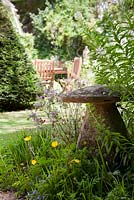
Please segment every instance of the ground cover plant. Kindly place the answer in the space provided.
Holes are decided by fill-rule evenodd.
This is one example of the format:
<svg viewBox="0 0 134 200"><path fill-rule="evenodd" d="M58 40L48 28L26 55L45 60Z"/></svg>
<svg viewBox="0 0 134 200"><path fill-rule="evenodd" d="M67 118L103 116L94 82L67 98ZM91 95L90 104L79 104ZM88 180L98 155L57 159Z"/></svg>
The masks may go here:
<svg viewBox="0 0 134 200"><path fill-rule="evenodd" d="M48 108L49 112L45 114L50 115L51 124L44 126L42 121L35 117L37 113L31 116L35 118L36 123L38 123L38 129L28 131L24 130L19 133L16 139L11 141L1 149L0 170L0 189L16 190L16 195L30 200L43 199L53 200L68 199L106 200L117 199L133 200L134 196L133 179L133 162L134 150L132 141L127 140L118 133L112 133L104 129L101 124L100 131L101 129L100 136L97 140L97 146L95 150L91 146L90 150L86 148L82 149L77 149L76 144L78 135L79 123L78 117L80 116L81 109L75 108L77 112L73 112L73 107L69 112L68 105L64 105L63 111L57 107L58 96L52 91L45 90L44 96L39 97L41 98L40 107L38 103L38 108ZM112 158L112 167L105 158L110 154L113 145L116 151ZM65 107L67 107L66 114L64 115L65 111Z"/></svg>
<svg viewBox="0 0 134 200"><path fill-rule="evenodd" d="M0 188L17 191L16 194L20 195L27 196L27 199L87 199L91 200L96 199L104 199L109 200L113 198L119 200L123 198L127 200L133 199L132 193L134 192L131 184L132 178L129 170L129 174L127 174L127 169L124 174L118 170L112 171L106 167L107 165L104 160L101 160L101 153L93 157L93 153L86 149L80 150L76 148L76 143L66 144L60 139L57 137L52 137L52 130L50 127L45 130L32 133L32 131L28 132L24 132L19 135L19 139L15 141L10 142L1 152L1 157ZM128 181L128 185L125 183Z"/></svg>

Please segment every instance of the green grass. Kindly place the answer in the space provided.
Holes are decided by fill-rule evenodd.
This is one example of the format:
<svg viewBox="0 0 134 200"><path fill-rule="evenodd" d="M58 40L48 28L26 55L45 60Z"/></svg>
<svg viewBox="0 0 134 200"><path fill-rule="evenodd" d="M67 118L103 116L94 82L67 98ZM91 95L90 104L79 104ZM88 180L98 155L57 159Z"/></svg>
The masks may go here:
<svg viewBox="0 0 134 200"><path fill-rule="evenodd" d="M31 119L29 120L27 119L30 112L31 111L20 111L16 112L6 112L0 113L0 147L1 147L11 141L11 140L16 138L18 134L21 134L21 130L33 128L35 128L34 121L33 123Z"/></svg>
<svg viewBox="0 0 134 200"><path fill-rule="evenodd" d="M28 113L29 115L30 111L19 111L17 112L4 112L0 114L0 136L1 134L5 134L9 133L19 131L23 129L26 129L35 127L35 126L31 119L30 120L26 119L28 118Z"/></svg>
<svg viewBox="0 0 134 200"><path fill-rule="evenodd" d="M19 133L17 132L13 132L15 133L0 134L0 149L3 147L8 145L11 141L16 139Z"/></svg>
<svg viewBox="0 0 134 200"><path fill-rule="evenodd" d="M37 125L33 122L31 118L29 120L28 118L32 111L28 110L24 111L19 111L5 112L1 112L0 115L0 148L4 145L6 145L12 141L10 140L14 140L17 139L19 135L24 133L24 131L26 131L28 132L32 130L37 128ZM39 113L38 111L38 116L42 117L43 115L44 117L44 112L40 111ZM46 127L46 124L45 125Z"/></svg>

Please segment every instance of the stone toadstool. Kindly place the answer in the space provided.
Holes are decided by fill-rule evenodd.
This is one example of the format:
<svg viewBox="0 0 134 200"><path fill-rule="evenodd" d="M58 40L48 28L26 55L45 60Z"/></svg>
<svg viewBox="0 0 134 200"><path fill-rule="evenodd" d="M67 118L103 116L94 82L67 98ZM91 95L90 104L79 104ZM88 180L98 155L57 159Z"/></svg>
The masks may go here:
<svg viewBox="0 0 134 200"><path fill-rule="evenodd" d="M127 130L115 103L120 101L120 97L118 93L116 92L112 92L112 90L103 85L93 85L95 86L90 86L73 91L66 94L62 95L62 101L65 102L72 103L70 102L76 103L90 103L90 106L87 105L87 109L79 135L77 143L77 146L80 148L84 146L90 147L92 146L96 146L96 138L98 134L98 128L97 130L96 119L98 124L99 122L101 126L102 120L104 124L110 131L115 132L121 133L123 136L127 136Z"/></svg>

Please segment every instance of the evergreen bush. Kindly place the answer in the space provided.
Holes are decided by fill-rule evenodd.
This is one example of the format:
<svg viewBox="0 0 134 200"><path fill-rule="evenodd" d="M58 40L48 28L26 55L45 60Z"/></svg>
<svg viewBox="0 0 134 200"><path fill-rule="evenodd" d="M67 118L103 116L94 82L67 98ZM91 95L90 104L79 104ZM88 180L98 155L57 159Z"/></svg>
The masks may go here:
<svg viewBox="0 0 134 200"><path fill-rule="evenodd" d="M36 74L33 67L31 62L29 60L24 47L21 41L19 34L14 30L13 25L10 20L4 8L0 2L0 58L0 110L3 111L16 110L23 109L27 108L31 106L31 102L35 100L38 89L36 84L37 80Z"/></svg>

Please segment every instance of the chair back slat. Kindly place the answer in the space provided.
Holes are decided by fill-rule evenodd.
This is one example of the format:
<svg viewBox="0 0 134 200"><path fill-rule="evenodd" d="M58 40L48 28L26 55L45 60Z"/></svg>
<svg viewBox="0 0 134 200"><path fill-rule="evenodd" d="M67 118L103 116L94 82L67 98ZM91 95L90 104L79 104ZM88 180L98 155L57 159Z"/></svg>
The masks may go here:
<svg viewBox="0 0 134 200"><path fill-rule="evenodd" d="M73 78L77 80L79 78L82 64L82 58L80 57L76 57L75 56L74 61L71 73L69 78Z"/></svg>
<svg viewBox="0 0 134 200"><path fill-rule="evenodd" d="M47 60L37 59L33 61L33 63L35 67L35 68L40 76L40 77L42 81L43 82L45 82L46 80L46 84L48 80L49 81L52 82L54 79L54 62L51 60Z"/></svg>

